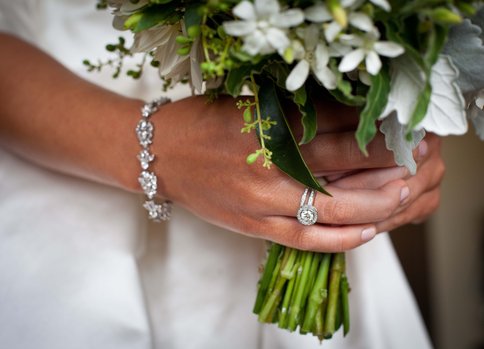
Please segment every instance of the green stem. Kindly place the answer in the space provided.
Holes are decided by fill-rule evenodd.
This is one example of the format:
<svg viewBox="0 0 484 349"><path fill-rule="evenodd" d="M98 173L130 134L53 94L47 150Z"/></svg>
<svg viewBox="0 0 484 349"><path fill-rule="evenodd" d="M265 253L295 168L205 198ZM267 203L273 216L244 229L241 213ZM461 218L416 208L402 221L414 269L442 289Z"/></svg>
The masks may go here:
<svg viewBox="0 0 484 349"><path fill-rule="evenodd" d="M289 321L288 328L290 331L294 331L298 325L298 321L300 317L300 312L302 307L304 292L306 287L306 283L308 279L309 273L310 268L314 253L305 251L307 252L302 252L303 258L302 264L301 266L302 268L300 281L296 288L296 295L294 303L291 304L289 314Z"/></svg>
<svg viewBox="0 0 484 349"><path fill-rule="evenodd" d="M282 258L282 265L280 274L277 278L277 280L274 287L265 301L259 314L259 322L271 322L271 316L274 306L280 298L284 285L288 279L288 274L290 277L293 266L298 254L298 250L286 247L285 246L284 254Z"/></svg>
<svg viewBox="0 0 484 349"><path fill-rule="evenodd" d="M310 331L311 327L307 328L303 328L303 321L307 312L307 307L306 307L309 302L308 298L309 298L311 292L314 285L322 257L322 253L314 253L309 271L308 277L307 281L305 285L304 292L301 305L301 309L305 310L303 314L302 313L299 320L300 330L300 334L306 334Z"/></svg>
<svg viewBox="0 0 484 349"><path fill-rule="evenodd" d="M263 166L269 168L272 162L268 156L268 150L265 144L266 135L264 135L264 130L262 122L262 116L260 108L260 102L258 94L258 86L255 80L253 73L250 73L250 78L252 86L252 92L254 96L254 102L256 110L256 119L258 126L259 139L262 151L264 158L264 162Z"/></svg>
<svg viewBox="0 0 484 349"><path fill-rule="evenodd" d="M331 266L329 287L328 304L326 314L325 321L324 338L331 338L336 330L336 317L339 300L340 283L341 275L344 271L345 266L344 253L338 253L333 255L332 265Z"/></svg>
<svg viewBox="0 0 484 349"><path fill-rule="evenodd" d="M299 263L295 263L292 271L293 277L290 279L285 291L283 302L281 309L281 313L279 318L278 325L280 328L287 329L288 310L290 305L290 302L293 292L296 281L296 277L294 277L296 271L299 267Z"/></svg>
<svg viewBox="0 0 484 349"><path fill-rule="evenodd" d="M344 336L345 336L349 333L350 327L350 322L349 301L348 297L349 289L349 284L347 279L346 274L343 274L341 280L341 292L342 302L343 322L343 326Z"/></svg>
<svg viewBox="0 0 484 349"><path fill-rule="evenodd" d="M254 314L259 314L263 304L264 299L266 298L266 294L272 278L273 271L277 264L283 246L275 243L271 243L267 259L261 279L259 285L258 292L255 304L253 310Z"/></svg>
<svg viewBox="0 0 484 349"><path fill-rule="evenodd" d="M308 331L313 328L313 324L316 318L323 315L317 313L320 309L323 302L327 295L327 289L329 269L331 258L331 254L324 254L321 262L315 282L310 294L307 308L302 328L303 331ZM317 334L323 334L322 328ZM320 323L323 323L322 318Z"/></svg>

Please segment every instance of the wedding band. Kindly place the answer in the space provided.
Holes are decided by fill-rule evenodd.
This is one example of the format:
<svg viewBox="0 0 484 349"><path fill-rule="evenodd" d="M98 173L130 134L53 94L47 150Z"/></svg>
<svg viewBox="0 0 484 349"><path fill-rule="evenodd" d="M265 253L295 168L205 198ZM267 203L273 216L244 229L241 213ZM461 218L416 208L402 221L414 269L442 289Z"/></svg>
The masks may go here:
<svg viewBox="0 0 484 349"><path fill-rule="evenodd" d="M302 195L299 209L297 213L297 218L300 223L304 225L312 225L316 223L318 216L317 210L313 205L314 200L316 193L314 189L306 188ZM309 192L309 197L307 196ZM306 203L306 198L308 199Z"/></svg>

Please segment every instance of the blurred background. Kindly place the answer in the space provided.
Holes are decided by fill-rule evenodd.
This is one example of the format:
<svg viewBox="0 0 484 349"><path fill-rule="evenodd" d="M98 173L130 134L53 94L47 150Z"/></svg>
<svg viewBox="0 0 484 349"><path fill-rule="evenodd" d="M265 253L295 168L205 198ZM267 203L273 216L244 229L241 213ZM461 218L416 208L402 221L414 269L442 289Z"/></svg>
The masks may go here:
<svg viewBox="0 0 484 349"><path fill-rule="evenodd" d="M472 128L467 135L458 137L446 137L443 142L443 155L447 169L442 188L441 206L429 221L421 225L410 225L392 232L391 236L410 283L413 289L434 344L437 349L484 349L484 142L480 141Z"/></svg>

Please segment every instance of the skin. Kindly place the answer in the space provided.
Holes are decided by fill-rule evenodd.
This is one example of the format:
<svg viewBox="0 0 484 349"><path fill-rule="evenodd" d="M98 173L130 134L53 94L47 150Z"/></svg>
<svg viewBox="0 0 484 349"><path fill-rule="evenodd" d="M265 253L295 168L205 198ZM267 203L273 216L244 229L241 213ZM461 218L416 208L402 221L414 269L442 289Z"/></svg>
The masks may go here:
<svg viewBox="0 0 484 349"><path fill-rule="evenodd" d="M308 227L302 226L295 218L303 187L273 167L270 171L257 164L250 166L245 163L246 155L259 147L255 136L241 135L242 120L232 98L221 98L209 105L203 96L191 97L163 106L152 118L156 130L152 151L158 156L153 165L158 178L160 194L193 212L205 220L239 233L270 240L301 249L330 252L352 249L371 239L378 232L390 230L407 223L422 221L438 207L439 187L445 169L440 154L440 139L429 134L415 152L419 168L416 176L410 177L405 169L395 167L392 154L386 150L382 136L378 136L369 146L370 157L364 157L358 149L353 134L357 119L355 110L326 103L318 106L319 128L317 138L310 144L301 148L311 170L330 181L326 188L334 197L317 194L315 204L319 214L318 223ZM0 145L26 159L53 170L118 187L124 190L139 192L137 180L139 165L135 155L140 149L133 131L139 119L141 101L120 96L82 80L34 47L8 35L0 34L0 40L3 50L0 74ZM295 117L293 123L296 135L302 133Z"/></svg>

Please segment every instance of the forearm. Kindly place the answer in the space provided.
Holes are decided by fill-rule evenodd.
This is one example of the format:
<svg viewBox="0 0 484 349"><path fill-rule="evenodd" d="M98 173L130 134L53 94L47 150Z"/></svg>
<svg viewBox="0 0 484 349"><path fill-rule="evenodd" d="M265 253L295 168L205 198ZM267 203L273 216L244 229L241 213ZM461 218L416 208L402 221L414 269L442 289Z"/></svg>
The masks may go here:
<svg viewBox="0 0 484 349"><path fill-rule="evenodd" d="M138 148L133 131L139 117L140 101L126 98L107 91L76 76L50 57L39 50L13 37L0 33L2 52L0 66L0 144L4 147L24 158L43 166L62 172L129 189L135 188L136 176L138 166L135 155Z"/></svg>

